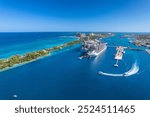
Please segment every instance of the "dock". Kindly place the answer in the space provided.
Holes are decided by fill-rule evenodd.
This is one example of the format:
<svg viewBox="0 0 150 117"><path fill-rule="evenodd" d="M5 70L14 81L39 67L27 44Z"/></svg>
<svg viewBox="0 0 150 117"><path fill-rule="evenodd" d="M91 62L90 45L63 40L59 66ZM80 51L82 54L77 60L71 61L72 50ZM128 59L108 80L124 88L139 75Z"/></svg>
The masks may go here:
<svg viewBox="0 0 150 117"><path fill-rule="evenodd" d="M118 64L119 60L117 60L116 63L115 65L114 63L114 67L118 67Z"/></svg>
<svg viewBox="0 0 150 117"><path fill-rule="evenodd" d="M115 61L116 59L116 64L115 62L114 67L118 67L119 65L118 64L119 60L122 60L123 59L123 55L125 51L124 52L125 47L121 46L117 46L116 49L117 52L116 53L114 57Z"/></svg>
<svg viewBox="0 0 150 117"><path fill-rule="evenodd" d="M120 46L119 46L116 48L117 52L115 55L114 59L118 60L122 60L124 51L124 47Z"/></svg>

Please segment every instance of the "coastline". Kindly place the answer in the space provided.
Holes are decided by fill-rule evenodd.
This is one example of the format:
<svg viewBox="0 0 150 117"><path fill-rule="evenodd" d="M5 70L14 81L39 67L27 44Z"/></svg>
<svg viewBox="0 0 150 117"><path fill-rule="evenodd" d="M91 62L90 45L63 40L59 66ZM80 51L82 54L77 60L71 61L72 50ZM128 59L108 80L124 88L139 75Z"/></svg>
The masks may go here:
<svg viewBox="0 0 150 117"><path fill-rule="evenodd" d="M51 54L45 56L43 56L33 60L22 63L16 64L11 67L8 67L4 69L0 70L0 72L2 72L12 69L22 66L35 61L42 59L46 57L51 56Z"/></svg>
<svg viewBox="0 0 150 117"><path fill-rule="evenodd" d="M37 59L28 60L30 61L25 61L21 63L17 63L12 65L12 66L1 69L0 68L0 72L2 72L12 69L16 68L20 66L22 66L29 63L42 59L49 56L56 55L51 53L56 52L58 52L68 47L70 47L80 43L80 42L79 38L78 40L73 41L63 44L59 46L51 47L53 48L47 48L40 51L46 51L47 49L48 53L49 54L43 55L42 56L35 58ZM29 54L30 53L26 53L25 55Z"/></svg>

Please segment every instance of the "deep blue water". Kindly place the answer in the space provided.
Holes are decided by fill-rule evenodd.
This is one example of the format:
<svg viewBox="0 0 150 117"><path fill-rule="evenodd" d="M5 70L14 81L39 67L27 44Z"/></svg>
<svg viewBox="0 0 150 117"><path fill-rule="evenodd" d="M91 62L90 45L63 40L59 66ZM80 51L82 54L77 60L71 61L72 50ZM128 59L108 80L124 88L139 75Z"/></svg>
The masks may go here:
<svg viewBox="0 0 150 117"><path fill-rule="evenodd" d="M71 99L98 99L96 100L105 99L128 99L140 99L144 100L146 99L150 99L150 64L150 56L145 52L127 50L122 61L119 62L119 68L114 68L113 66L115 62L113 58L115 53L115 48L109 48L100 56L96 58L78 60L77 58L81 55L80 46L77 46L73 48L67 49L52 56L47 57L36 61L4 72L0 72L0 99L49 99L47 100L56 99L64 99L62 100ZM28 45L39 42L41 41L41 45L43 48L43 40L49 41L54 43L60 43L64 40L62 43L68 41L72 40L72 38L65 37L61 38L62 35L69 36L73 36L75 33L37 33L23 34L17 33L15 34L0 34L0 44L1 48L5 48L9 47L13 45L19 45L24 44ZM99 75L97 71L101 71L109 73L123 73L129 70L136 61L139 68L139 72L135 74L128 77L116 77ZM117 36L105 39L104 40L110 45L116 45L129 46L136 47L127 41L129 40L120 37L120 33L115 35ZM12 51L17 51L18 48L16 48ZM17 95L17 98L13 97L13 95ZM16 38L18 37L24 37L22 38Z"/></svg>

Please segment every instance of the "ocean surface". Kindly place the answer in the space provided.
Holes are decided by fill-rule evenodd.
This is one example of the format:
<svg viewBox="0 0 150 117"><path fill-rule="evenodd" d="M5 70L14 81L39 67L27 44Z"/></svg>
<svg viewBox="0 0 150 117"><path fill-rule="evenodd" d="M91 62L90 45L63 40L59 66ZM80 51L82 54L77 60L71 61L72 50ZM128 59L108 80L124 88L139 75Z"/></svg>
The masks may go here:
<svg viewBox="0 0 150 117"><path fill-rule="evenodd" d="M73 100L92 100L124 100L143 100L150 99L150 55L144 51L140 51L126 50L122 61L119 61L119 67L115 69L114 65L116 61L114 59L114 55L116 52L115 48L110 46L118 46L116 45L135 47L127 38L122 38L123 33L116 33L114 37L106 38L102 40L108 43L109 48L99 56L95 58L78 60L78 58L81 54L81 45L77 45L72 47L67 48L60 52L58 52L52 55L36 61L5 71L0 73L0 99L13 100L18 100L22 99L27 100ZM51 47L65 43L76 39L78 38L74 37L76 33L64 33L62 32L50 33L0 33L0 58L6 58L11 56L15 54L25 54L25 53ZM124 74L127 73L129 77L118 77L117 74ZM98 74L98 72L102 72L106 74Z"/></svg>

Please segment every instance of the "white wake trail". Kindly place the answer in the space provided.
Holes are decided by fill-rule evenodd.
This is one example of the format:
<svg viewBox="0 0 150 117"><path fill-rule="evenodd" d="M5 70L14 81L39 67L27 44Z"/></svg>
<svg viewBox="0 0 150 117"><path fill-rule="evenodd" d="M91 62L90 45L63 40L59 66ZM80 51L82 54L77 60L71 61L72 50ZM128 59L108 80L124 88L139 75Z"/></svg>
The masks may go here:
<svg viewBox="0 0 150 117"><path fill-rule="evenodd" d="M119 77L123 77L123 76L127 77L135 74L138 73L139 69L139 67L136 61L132 66L130 70L122 74L118 74L106 73L101 71L97 72L102 75L108 76Z"/></svg>
<svg viewBox="0 0 150 117"><path fill-rule="evenodd" d="M139 69L139 65L138 67L137 62L135 62L135 65L134 63L132 67L129 71L125 72L125 75L123 76L130 76L135 74L138 73Z"/></svg>
<svg viewBox="0 0 150 117"><path fill-rule="evenodd" d="M106 73L101 71L97 72L102 75L108 76L119 77L121 77L125 75L123 74L116 74Z"/></svg>

